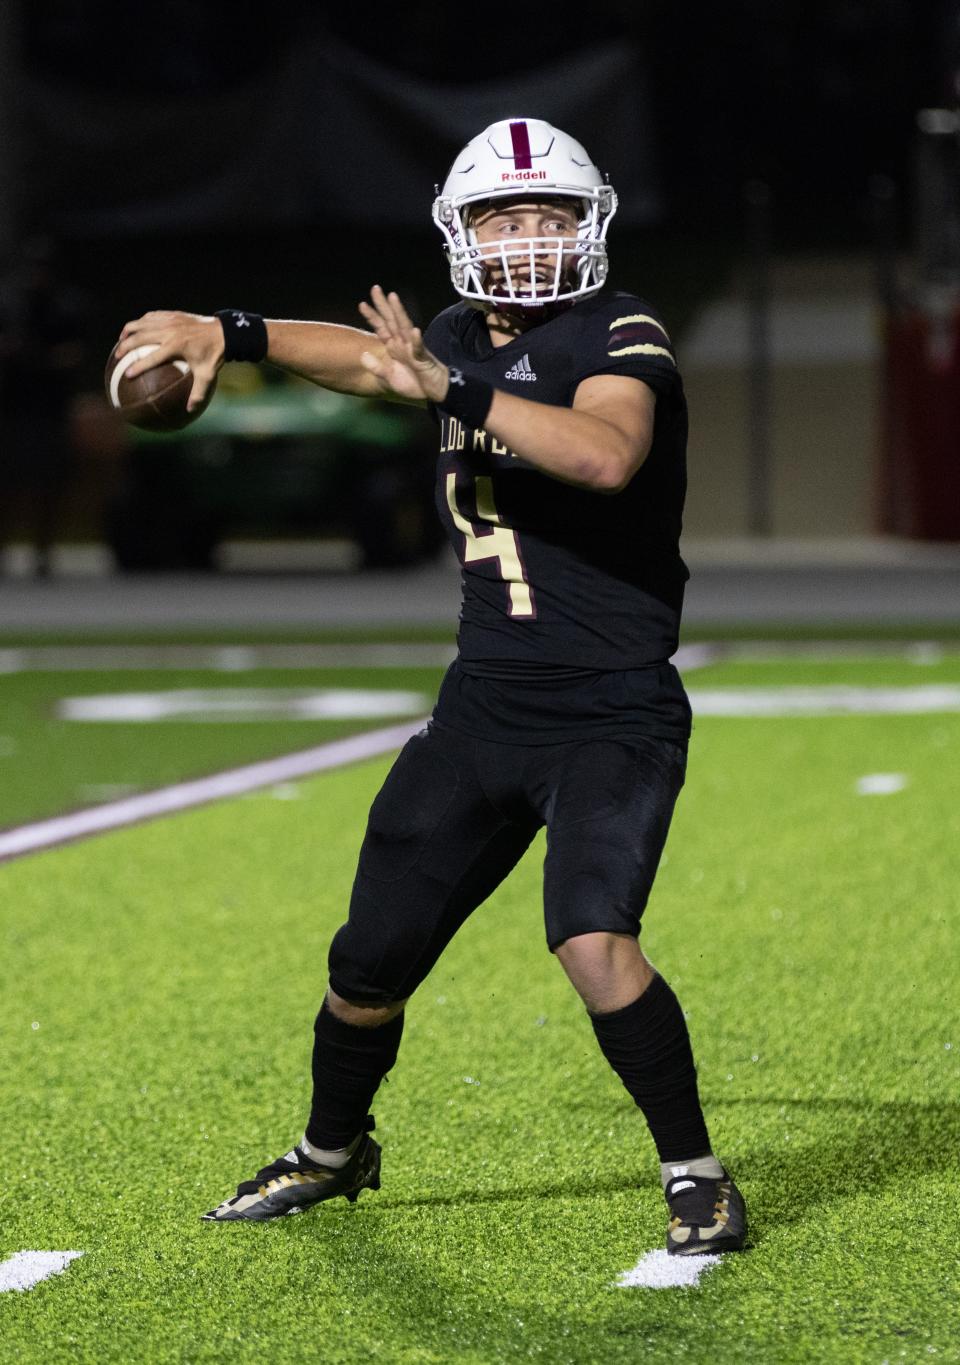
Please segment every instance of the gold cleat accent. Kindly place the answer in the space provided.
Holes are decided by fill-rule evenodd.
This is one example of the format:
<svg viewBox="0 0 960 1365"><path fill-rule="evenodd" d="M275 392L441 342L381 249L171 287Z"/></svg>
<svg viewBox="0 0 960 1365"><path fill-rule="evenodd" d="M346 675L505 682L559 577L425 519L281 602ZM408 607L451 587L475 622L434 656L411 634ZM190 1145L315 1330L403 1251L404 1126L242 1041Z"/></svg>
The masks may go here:
<svg viewBox="0 0 960 1365"><path fill-rule="evenodd" d="M261 1171L253 1181L243 1182L234 1195L203 1216L204 1221L233 1221L240 1220L263 1221L302 1212L320 1202L342 1195L353 1204L362 1190L380 1188L380 1146L364 1132L358 1140L346 1165L338 1169L315 1166L298 1148Z"/></svg>

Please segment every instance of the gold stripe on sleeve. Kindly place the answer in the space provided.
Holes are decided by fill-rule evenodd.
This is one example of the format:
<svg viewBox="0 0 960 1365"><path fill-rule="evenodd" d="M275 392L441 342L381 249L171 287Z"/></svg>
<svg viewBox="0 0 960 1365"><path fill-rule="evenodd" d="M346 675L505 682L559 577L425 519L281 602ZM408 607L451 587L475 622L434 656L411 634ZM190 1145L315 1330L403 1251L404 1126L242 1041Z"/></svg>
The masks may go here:
<svg viewBox="0 0 960 1365"><path fill-rule="evenodd" d="M643 343L608 351L608 356L615 357L638 354L663 356L667 358L675 365L676 363L671 353L667 348L648 343Z"/></svg>
<svg viewBox="0 0 960 1365"><path fill-rule="evenodd" d="M638 314L620 317L610 324L609 330L613 331L623 326L634 324L641 324L646 323L654 326L669 340L669 336L662 324L655 318L649 315Z"/></svg>

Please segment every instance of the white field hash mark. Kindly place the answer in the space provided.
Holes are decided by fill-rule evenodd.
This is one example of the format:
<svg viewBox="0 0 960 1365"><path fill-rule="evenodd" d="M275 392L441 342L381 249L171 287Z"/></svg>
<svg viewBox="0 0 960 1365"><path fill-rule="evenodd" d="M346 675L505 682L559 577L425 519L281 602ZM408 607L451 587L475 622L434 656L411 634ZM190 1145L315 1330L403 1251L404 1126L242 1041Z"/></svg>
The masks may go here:
<svg viewBox="0 0 960 1365"><path fill-rule="evenodd" d="M151 723L169 720L196 722L252 722L280 719L316 721L328 719L351 720L421 715L431 702L422 692L406 690L325 688L321 689L254 688L229 688L225 689L180 689L158 692L114 693L63 698L57 705L57 717L73 722Z"/></svg>
<svg viewBox="0 0 960 1365"><path fill-rule="evenodd" d="M85 1254L80 1251L27 1251L16 1253L0 1262L0 1293L9 1291L22 1292L31 1288L46 1279L64 1272L71 1261Z"/></svg>
<svg viewBox="0 0 960 1365"><path fill-rule="evenodd" d="M960 712L960 686L949 684L893 687L866 687L846 685L764 687L729 687L689 691L689 697L694 716L752 717L806 717L872 714L923 714Z"/></svg>
<svg viewBox="0 0 960 1365"><path fill-rule="evenodd" d="M890 795L904 790L908 784L908 779L905 774L897 773L874 773L864 775L858 779L855 785L858 794L865 795Z"/></svg>
<svg viewBox="0 0 960 1365"><path fill-rule="evenodd" d="M641 1287L657 1289L693 1287L697 1285L702 1274L720 1263L722 1255L671 1256L662 1248L645 1253L631 1270L623 1272L617 1278L616 1287L627 1288Z"/></svg>

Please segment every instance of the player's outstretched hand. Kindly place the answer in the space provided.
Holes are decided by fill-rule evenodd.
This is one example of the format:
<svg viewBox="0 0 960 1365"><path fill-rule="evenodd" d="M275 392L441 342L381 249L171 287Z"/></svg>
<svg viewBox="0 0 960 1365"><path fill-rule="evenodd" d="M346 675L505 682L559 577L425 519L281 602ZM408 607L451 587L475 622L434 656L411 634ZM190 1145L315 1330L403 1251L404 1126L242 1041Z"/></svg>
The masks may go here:
<svg viewBox="0 0 960 1365"><path fill-rule="evenodd" d="M358 308L382 345L382 350L363 352L361 360L367 371L371 373L384 393L391 393L408 400L439 402L446 396L449 380L449 369L425 347L420 329L414 326L396 292L386 293L377 285L371 289L371 303L361 302Z"/></svg>
<svg viewBox="0 0 960 1365"><path fill-rule="evenodd" d="M150 345L158 348L131 365L126 374L129 379L174 358L185 359L193 375L193 386L188 403L188 411L192 411L205 402L223 363L224 343L223 328L218 318L177 311L152 311L124 325L116 351L117 359L136 347Z"/></svg>

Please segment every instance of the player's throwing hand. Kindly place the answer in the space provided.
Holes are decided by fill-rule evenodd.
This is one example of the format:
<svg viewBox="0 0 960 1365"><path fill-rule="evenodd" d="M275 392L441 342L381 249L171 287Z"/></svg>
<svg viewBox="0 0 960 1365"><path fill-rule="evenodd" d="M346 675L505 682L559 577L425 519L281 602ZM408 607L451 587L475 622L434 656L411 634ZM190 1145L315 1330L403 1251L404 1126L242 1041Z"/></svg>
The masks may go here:
<svg viewBox="0 0 960 1365"><path fill-rule="evenodd" d="M371 303L361 302L358 308L384 349L379 353L365 350L360 359L365 368L374 377L384 393L391 393L409 400L440 403L446 395L449 382L449 369L424 346L421 330L413 325L398 295L394 291L388 295L377 285L371 289Z"/></svg>

